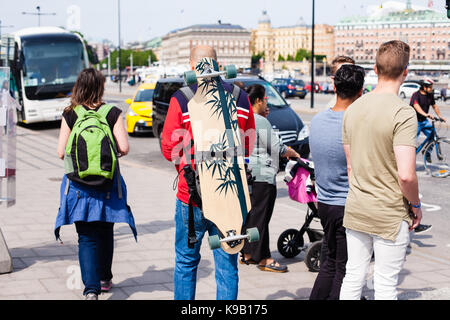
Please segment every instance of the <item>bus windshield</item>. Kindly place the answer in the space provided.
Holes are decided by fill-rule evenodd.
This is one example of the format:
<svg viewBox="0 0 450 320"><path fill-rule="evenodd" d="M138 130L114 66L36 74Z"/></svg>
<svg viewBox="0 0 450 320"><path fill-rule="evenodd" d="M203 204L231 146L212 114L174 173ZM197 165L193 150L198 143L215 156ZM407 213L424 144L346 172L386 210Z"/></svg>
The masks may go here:
<svg viewBox="0 0 450 320"><path fill-rule="evenodd" d="M71 91L79 73L86 65L84 53L84 47L82 43L78 38L60 37L55 36L53 37L34 37L28 40L23 40L22 45L23 50L22 53L24 76L24 85L27 98L31 100L42 99L48 99L66 95Z"/></svg>

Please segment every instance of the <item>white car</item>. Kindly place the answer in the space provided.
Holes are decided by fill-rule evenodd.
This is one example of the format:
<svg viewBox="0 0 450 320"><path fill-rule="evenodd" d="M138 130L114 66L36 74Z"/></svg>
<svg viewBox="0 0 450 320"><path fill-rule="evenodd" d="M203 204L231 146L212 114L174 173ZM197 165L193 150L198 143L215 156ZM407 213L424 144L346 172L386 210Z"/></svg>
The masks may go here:
<svg viewBox="0 0 450 320"><path fill-rule="evenodd" d="M410 98L411 98L412 95L420 89L420 84L413 82L407 82L402 84L399 90L399 97L403 99Z"/></svg>

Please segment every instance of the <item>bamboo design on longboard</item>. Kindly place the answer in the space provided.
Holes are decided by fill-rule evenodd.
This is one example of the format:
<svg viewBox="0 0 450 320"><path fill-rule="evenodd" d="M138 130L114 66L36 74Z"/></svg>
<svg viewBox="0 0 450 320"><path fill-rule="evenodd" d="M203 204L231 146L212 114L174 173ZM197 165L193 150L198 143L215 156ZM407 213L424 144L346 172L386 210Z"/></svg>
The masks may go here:
<svg viewBox="0 0 450 320"><path fill-rule="evenodd" d="M226 252L231 254L238 253L244 245L244 239L256 240L257 236L254 230L252 236L241 235L243 222L251 207L244 165L244 157L238 123L237 110L237 104L232 94L224 89L219 75L213 76L206 76L210 74L217 74L218 70L217 64L214 60L205 58L197 66L195 72L198 78L198 89L193 99L189 102L188 106L195 143L195 156L197 168L199 174L202 197L202 202L204 217L216 224L219 231L220 237L210 237L210 246L214 249L221 246Z"/></svg>
<svg viewBox="0 0 450 320"><path fill-rule="evenodd" d="M214 177L217 171L221 183L215 191L226 194L230 191L238 195L237 178L236 172L233 169L232 159L215 157L205 159L199 163L200 171L208 170ZM209 98L206 104L209 109L211 119L215 118L219 121L224 121L224 110L218 92L219 90L217 81L213 79L206 79L198 83L198 90L201 90L201 93ZM241 148L238 123L236 101L229 91L223 90L225 95L226 101L230 115L230 120L232 128L232 137L238 144L235 148ZM210 151L211 154L218 154L223 153L230 149L229 137L225 131L220 137L217 143L211 144ZM201 61L196 68L196 72L203 73L206 68L214 68L208 61Z"/></svg>

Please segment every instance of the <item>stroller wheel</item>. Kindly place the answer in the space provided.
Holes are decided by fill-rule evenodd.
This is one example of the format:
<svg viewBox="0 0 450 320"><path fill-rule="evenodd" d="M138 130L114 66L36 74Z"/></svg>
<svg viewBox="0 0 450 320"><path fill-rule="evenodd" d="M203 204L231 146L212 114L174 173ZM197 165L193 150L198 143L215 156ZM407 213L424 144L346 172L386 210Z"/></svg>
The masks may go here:
<svg viewBox="0 0 450 320"><path fill-rule="evenodd" d="M309 271L314 272L319 272L320 270L320 261L321 253L322 241L317 241L313 243L308 247L308 248L305 255L305 263L309 270Z"/></svg>
<svg viewBox="0 0 450 320"><path fill-rule="evenodd" d="M303 237L298 237L297 241L293 241L298 233L298 230L294 229L290 229L285 231L280 235L277 243L277 247L280 254L287 258L292 258L298 255L301 251L300 247L303 247L304 243Z"/></svg>

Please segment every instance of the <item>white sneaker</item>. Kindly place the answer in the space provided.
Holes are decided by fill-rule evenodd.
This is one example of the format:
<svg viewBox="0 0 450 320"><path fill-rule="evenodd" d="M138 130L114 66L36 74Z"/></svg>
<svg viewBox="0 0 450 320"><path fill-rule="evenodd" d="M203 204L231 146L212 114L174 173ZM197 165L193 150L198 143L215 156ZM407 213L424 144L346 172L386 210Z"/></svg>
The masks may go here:
<svg viewBox="0 0 450 320"><path fill-rule="evenodd" d="M85 298L85 300L98 300L98 295L95 293L88 293Z"/></svg>

